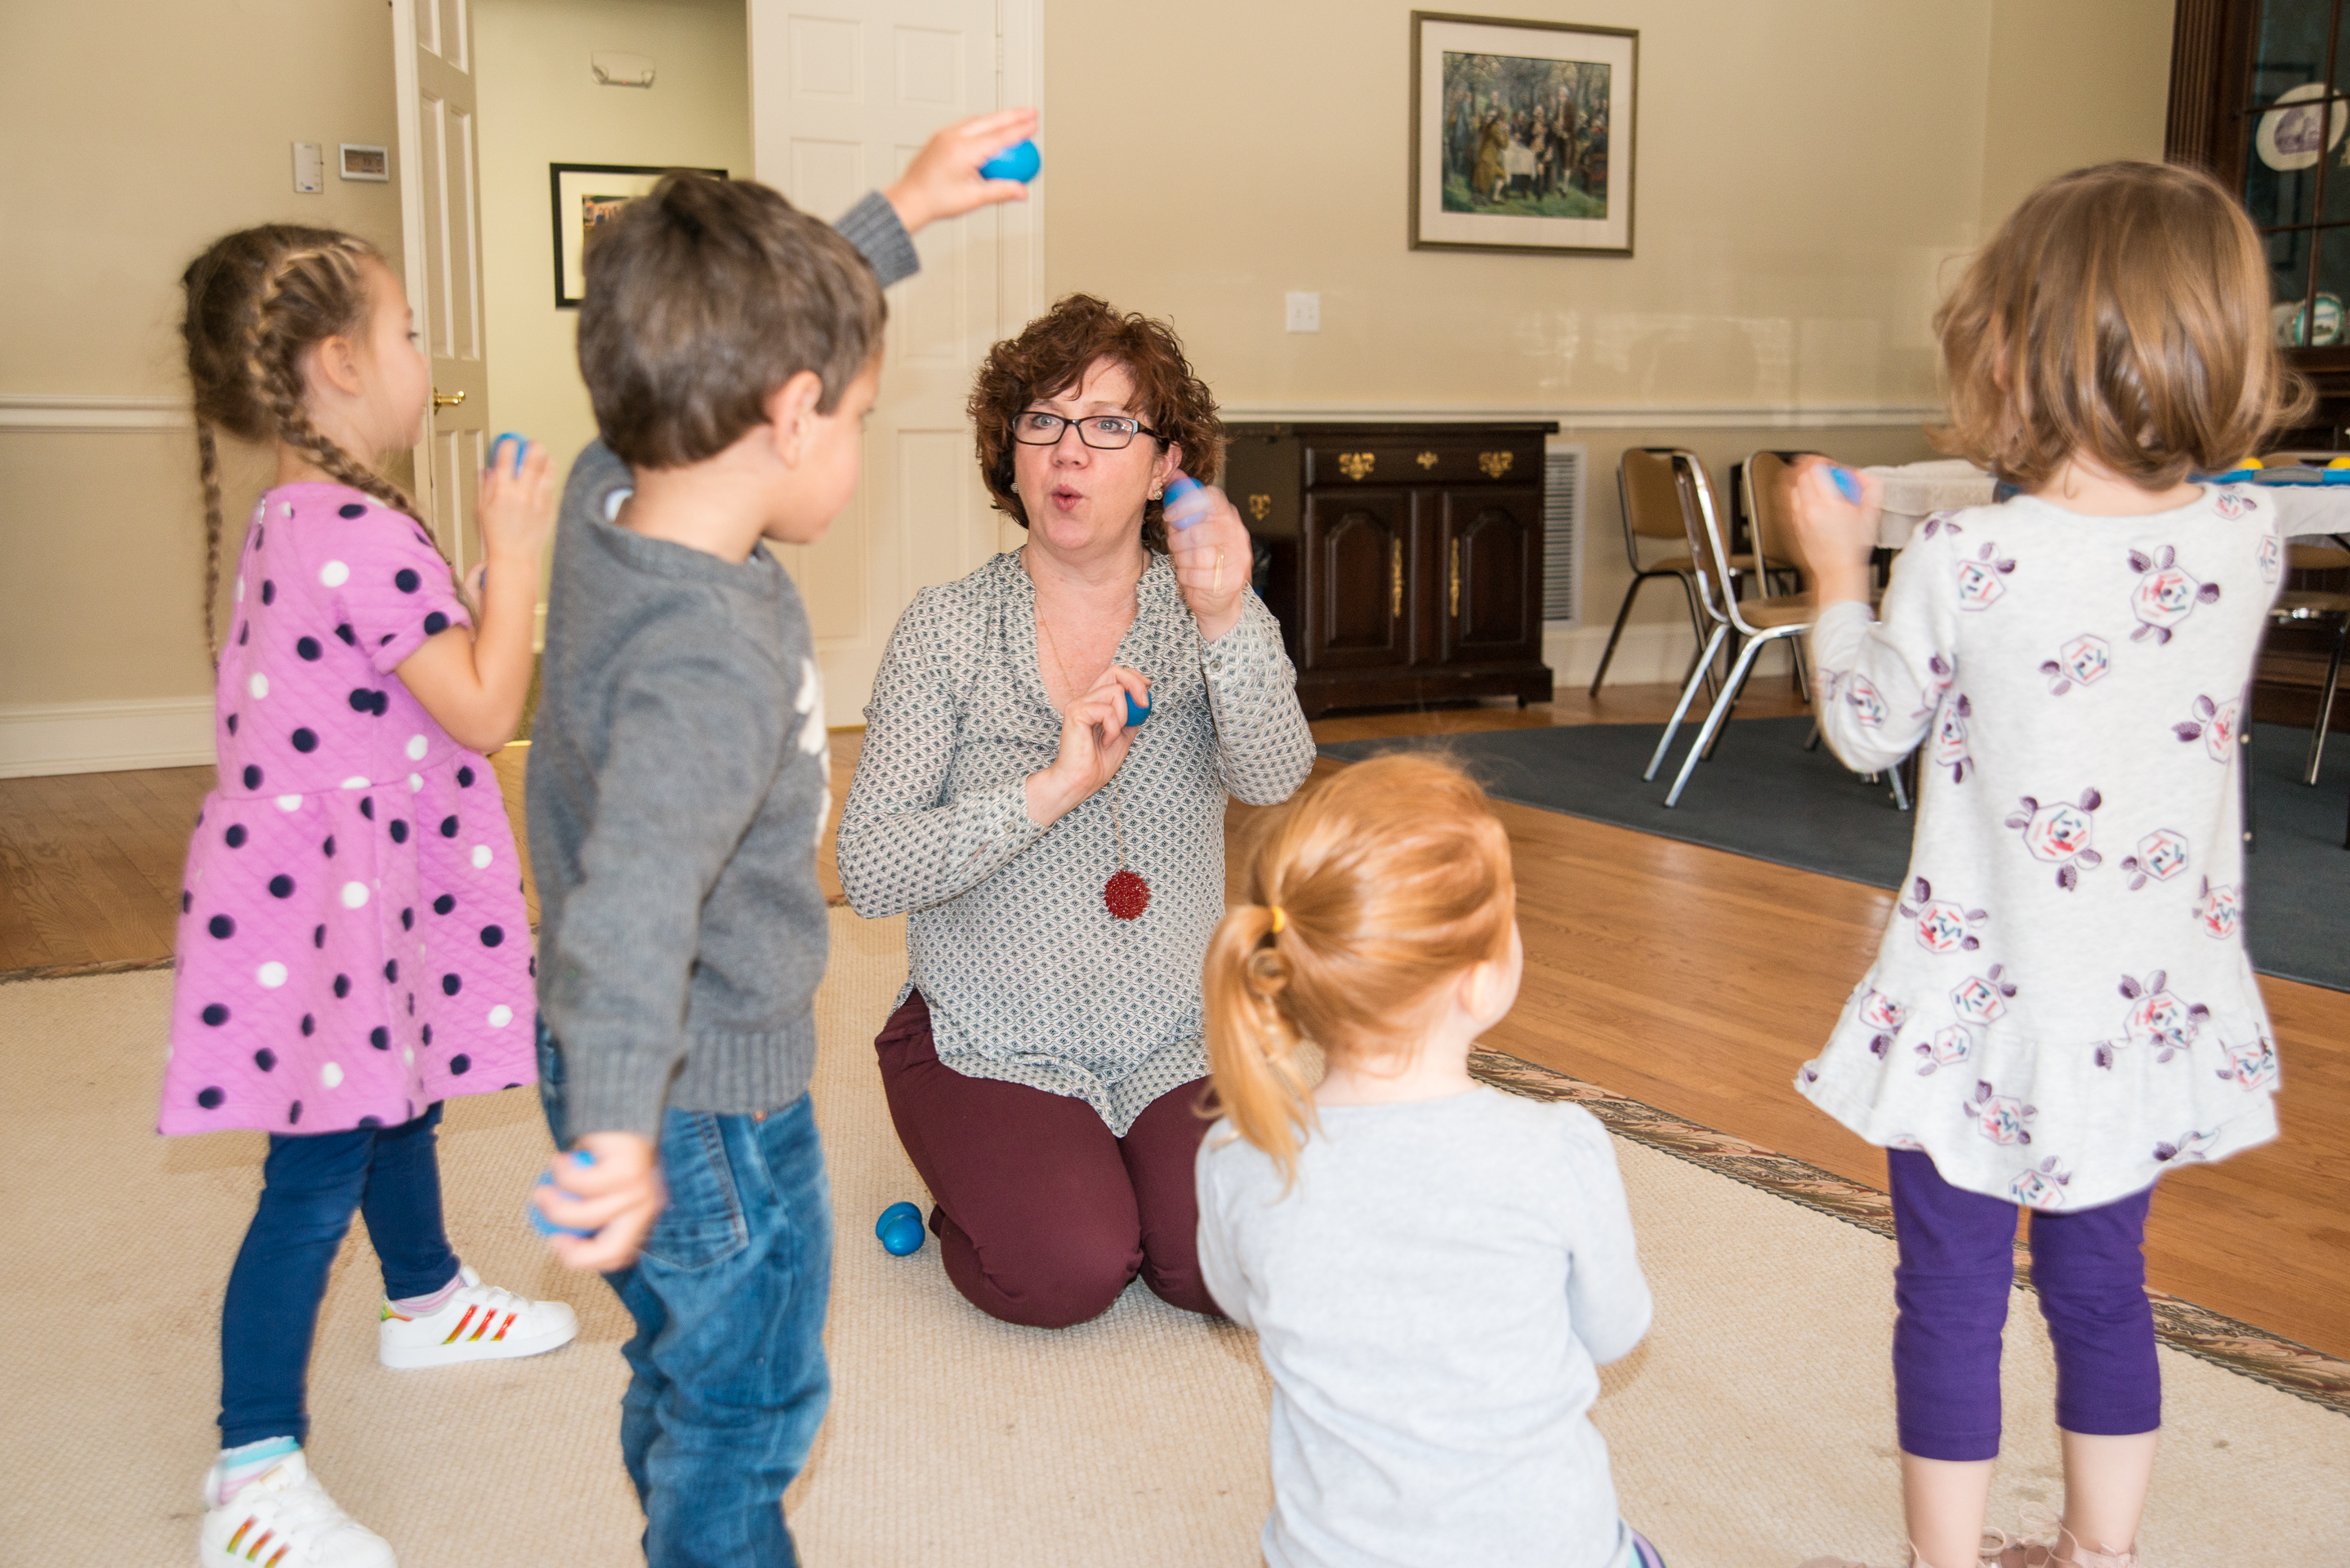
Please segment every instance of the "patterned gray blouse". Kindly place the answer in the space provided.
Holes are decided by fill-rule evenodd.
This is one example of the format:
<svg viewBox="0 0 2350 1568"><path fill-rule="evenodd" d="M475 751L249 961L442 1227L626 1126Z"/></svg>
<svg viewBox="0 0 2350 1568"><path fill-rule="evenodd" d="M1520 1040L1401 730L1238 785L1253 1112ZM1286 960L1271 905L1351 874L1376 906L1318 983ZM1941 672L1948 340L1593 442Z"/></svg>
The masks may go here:
<svg viewBox="0 0 2350 1568"><path fill-rule="evenodd" d="M1034 588L1018 553L1002 554L961 581L921 590L899 620L866 710L867 734L838 833L839 876L851 905L867 919L909 910L910 981L930 1005L938 1058L966 1075L1014 1082L1087 1101L1119 1137L1157 1096L1204 1074L1201 961L1224 906L1223 819L1227 794L1258 805L1284 801L1305 781L1315 755L1275 619L1252 591L1233 628L1205 646L1166 556L1152 555L1138 586L1139 613L1115 656L1152 680L1152 706L1114 781L1045 828L1025 813L1024 779L1054 763L1062 722L1038 676ZM1130 922L1111 916L1101 889L1120 865L1114 815L1123 834L1126 864L1149 882L1149 904Z"/></svg>

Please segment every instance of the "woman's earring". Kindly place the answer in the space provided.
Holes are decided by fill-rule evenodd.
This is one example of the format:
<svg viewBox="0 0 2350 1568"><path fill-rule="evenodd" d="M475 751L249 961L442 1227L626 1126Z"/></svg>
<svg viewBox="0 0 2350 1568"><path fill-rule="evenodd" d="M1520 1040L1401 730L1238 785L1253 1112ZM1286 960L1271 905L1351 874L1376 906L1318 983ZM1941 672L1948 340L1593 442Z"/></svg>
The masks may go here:
<svg viewBox="0 0 2350 1568"><path fill-rule="evenodd" d="M1163 487L1154 484L1148 493L1148 500L1157 501L1163 499Z"/></svg>

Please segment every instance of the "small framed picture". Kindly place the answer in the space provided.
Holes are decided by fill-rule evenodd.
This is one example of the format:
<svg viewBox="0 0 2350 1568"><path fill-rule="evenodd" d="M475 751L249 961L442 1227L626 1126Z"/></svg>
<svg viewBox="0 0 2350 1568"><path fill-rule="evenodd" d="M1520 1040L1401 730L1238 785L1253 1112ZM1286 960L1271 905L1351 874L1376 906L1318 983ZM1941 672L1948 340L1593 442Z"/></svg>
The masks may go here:
<svg viewBox="0 0 2350 1568"><path fill-rule="evenodd" d="M389 149L383 145L339 144L340 178L348 182L390 182Z"/></svg>
<svg viewBox="0 0 2350 1568"><path fill-rule="evenodd" d="M557 308L577 308L585 292L582 261L588 234L598 224L610 221L627 202L650 192L670 168L595 164L551 163L550 177L553 224L556 300ZM724 169L684 170L724 180L729 175Z"/></svg>
<svg viewBox="0 0 2350 1568"><path fill-rule="evenodd" d="M1632 255L1638 33L1628 29L1419 12L1411 13L1410 248Z"/></svg>

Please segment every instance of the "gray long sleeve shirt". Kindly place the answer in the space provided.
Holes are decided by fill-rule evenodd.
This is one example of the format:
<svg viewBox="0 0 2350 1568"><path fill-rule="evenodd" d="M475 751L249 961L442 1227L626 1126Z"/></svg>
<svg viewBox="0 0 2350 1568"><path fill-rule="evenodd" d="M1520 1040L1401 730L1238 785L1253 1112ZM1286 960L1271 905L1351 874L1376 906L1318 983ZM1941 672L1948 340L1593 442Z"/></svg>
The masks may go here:
<svg viewBox="0 0 2350 1568"><path fill-rule="evenodd" d="M1627 1355L1650 1326L1653 1301L1638 1262L1624 1188L1607 1131L1581 1107L1534 1103L1484 1088L1421 1103L1322 1107L1288 1192L1272 1159L1218 1122L1197 1155L1200 1258L1204 1282L1232 1320L1253 1330L1274 1389L1270 1437L1274 1507L1261 1541L1270 1568L1629 1568L1632 1549L1616 1501L1606 1444L1587 1415L1600 1390L1596 1367Z"/></svg>
<svg viewBox="0 0 2350 1568"><path fill-rule="evenodd" d="M1054 762L1062 724L1038 674L1034 587L1017 553L1005 553L958 581L921 591L901 617L874 686L863 749L840 826L837 855L844 891L867 918L909 910L910 983L929 1003L938 1058L955 1071L1085 1099L1119 1137L1158 1096L1205 1074L1200 965L1224 904L1223 824L1227 795L1262 805L1287 799L1310 772L1315 752L1275 619L1252 591L1236 626L1204 644L1166 556L1152 556L1138 585L1138 614L1115 659L1152 680L1152 707L1115 780L1048 827L1028 819L1024 781ZM1149 883L1151 899L1139 919L1118 920L1105 907L1102 888L1119 866L1123 862Z"/></svg>
<svg viewBox="0 0 2350 1568"><path fill-rule="evenodd" d="M612 521L634 484L629 468L598 441L574 463L561 507L549 599L542 686L527 780L528 834L542 904L538 978L541 1012L565 1051L569 1131L623 1130L658 1137L664 1107L742 1114L788 1105L805 1093L815 1064L812 1001L827 957L827 916L814 862L829 796L825 714L808 623L795 585L763 545L740 564L626 531ZM894 212L878 193L867 197L837 224L889 286L915 270L913 247Z"/></svg>

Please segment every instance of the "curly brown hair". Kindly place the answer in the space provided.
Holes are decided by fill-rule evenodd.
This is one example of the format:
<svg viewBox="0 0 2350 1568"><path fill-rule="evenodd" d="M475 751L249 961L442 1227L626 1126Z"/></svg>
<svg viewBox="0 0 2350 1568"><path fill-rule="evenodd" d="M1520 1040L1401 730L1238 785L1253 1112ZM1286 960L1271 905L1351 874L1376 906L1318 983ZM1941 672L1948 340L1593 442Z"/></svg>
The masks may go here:
<svg viewBox="0 0 2350 1568"><path fill-rule="evenodd" d="M1015 337L995 343L980 369L966 409L974 425L982 475L999 509L1025 529L1030 524L1014 485L1014 419L1034 401L1075 389L1093 365L1105 358L1125 367L1135 384L1135 416L1181 448L1183 472L1209 485L1221 481L1226 440L1213 395L1187 362L1180 341L1169 324L1135 313L1121 314L1099 297L1076 293L1064 297ZM1165 553L1167 535L1159 501L1146 502L1141 539L1148 549Z"/></svg>
<svg viewBox="0 0 2350 1568"><path fill-rule="evenodd" d="M1936 443L2031 491L2077 452L2150 491L2165 490L2192 472L2229 470L2311 406L2307 385L2282 361L2272 338L2267 262L2257 232L2230 192L2199 170L2139 162L2111 162L2053 179L2026 198L1972 263L1934 319L1944 359L1950 421Z"/></svg>

